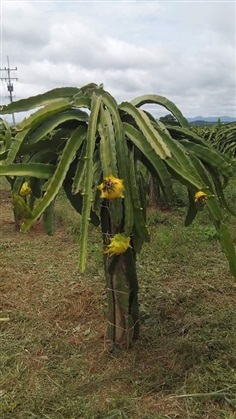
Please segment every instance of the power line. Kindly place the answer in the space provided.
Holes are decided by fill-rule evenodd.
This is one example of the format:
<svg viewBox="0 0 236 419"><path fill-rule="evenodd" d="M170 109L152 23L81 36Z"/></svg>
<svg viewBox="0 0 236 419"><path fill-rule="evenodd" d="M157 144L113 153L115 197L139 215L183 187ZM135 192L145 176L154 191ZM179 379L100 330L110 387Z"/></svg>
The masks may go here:
<svg viewBox="0 0 236 419"><path fill-rule="evenodd" d="M7 55L7 59L8 67L0 68L0 71L4 71L6 73L5 76L2 76L1 75L0 80L7 82L7 87L9 94L10 101L12 104L13 100L13 94L14 87L12 81L13 80L17 80L19 79L15 77L11 77L11 72L17 70L17 67L13 68L10 68L10 65L9 58ZM12 115L13 123L13 125L15 125L15 121L14 112Z"/></svg>

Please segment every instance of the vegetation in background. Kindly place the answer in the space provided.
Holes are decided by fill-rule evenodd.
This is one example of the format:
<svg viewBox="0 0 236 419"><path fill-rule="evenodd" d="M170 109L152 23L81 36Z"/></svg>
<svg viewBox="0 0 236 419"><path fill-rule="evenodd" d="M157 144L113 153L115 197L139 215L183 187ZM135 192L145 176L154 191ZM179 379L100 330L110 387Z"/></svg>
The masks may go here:
<svg viewBox="0 0 236 419"><path fill-rule="evenodd" d="M205 140L211 142L212 146L221 152L226 154L233 158L236 158L236 123L234 122L226 124L222 124L219 120L218 124L216 124L209 126L196 127L192 127L192 130L202 136Z"/></svg>

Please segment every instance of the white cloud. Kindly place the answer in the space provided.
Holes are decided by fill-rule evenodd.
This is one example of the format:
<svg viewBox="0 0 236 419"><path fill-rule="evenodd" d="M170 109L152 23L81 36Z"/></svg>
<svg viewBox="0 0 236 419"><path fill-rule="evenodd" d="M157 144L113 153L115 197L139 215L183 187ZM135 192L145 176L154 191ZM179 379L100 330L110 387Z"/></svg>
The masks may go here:
<svg viewBox="0 0 236 419"><path fill-rule="evenodd" d="M78 86L91 82L102 83L115 96L118 101L129 100L136 96L148 93L161 94L174 101L184 114L188 117L201 114L211 116L227 114L236 117L235 101L236 71L235 28L235 2L179 2L152 1L66 2L39 1L23 2L3 1L2 6L2 67L6 66L5 57L10 56L12 66L18 66L19 83L15 83L15 92L17 98L30 96L58 86Z"/></svg>

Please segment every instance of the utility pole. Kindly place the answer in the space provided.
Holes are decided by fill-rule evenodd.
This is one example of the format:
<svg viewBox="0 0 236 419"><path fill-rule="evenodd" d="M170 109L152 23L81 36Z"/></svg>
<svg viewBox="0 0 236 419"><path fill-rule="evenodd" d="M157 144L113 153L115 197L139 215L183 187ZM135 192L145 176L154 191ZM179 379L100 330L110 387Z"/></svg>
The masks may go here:
<svg viewBox="0 0 236 419"><path fill-rule="evenodd" d="M10 101L12 104L13 100L13 96L12 94L14 89L13 86L12 80L16 80L17 81L18 79L14 77L11 77L11 71L16 71L17 69L17 67L13 68L10 68L9 58L7 55L7 58L8 68L1 68L0 71L5 71L5 77L0 77L0 80L7 82L7 87L9 94ZM12 115L13 125L15 125L15 118L13 113Z"/></svg>

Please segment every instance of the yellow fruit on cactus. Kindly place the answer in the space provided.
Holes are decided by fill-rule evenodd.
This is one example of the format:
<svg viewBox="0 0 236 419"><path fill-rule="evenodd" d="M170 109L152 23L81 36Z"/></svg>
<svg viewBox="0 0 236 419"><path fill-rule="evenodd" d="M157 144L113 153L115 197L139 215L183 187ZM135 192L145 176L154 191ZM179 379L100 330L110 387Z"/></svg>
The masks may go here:
<svg viewBox="0 0 236 419"><path fill-rule="evenodd" d="M104 178L103 183L96 187L101 191L101 195L100 196L101 198L105 198L111 200L118 198L124 198L123 192L124 188L124 183L123 179L120 179L115 177L111 174Z"/></svg>
<svg viewBox="0 0 236 419"><path fill-rule="evenodd" d="M130 237L125 236L124 234L119 234L118 232L112 239L111 237L110 243L104 251L104 253L109 255L110 256L115 255L119 255L123 253L125 253L128 248L131 248L130 241Z"/></svg>
<svg viewBox="0 0 236 419"><path fill-rule="evenodd" d="M202 204L206 204L205 203L207 199L207 195L203 192L201 191L197 191L199 192L195 193L194 200L196 202L198 202Z"/></svg>
<svg viewBox="0 0 236 419"><path fill-rule="evenodd" d="M31 194L32 191L27 182L24 182L20 190L19 194L22 196L26 196L30 194Z"/></svg>

